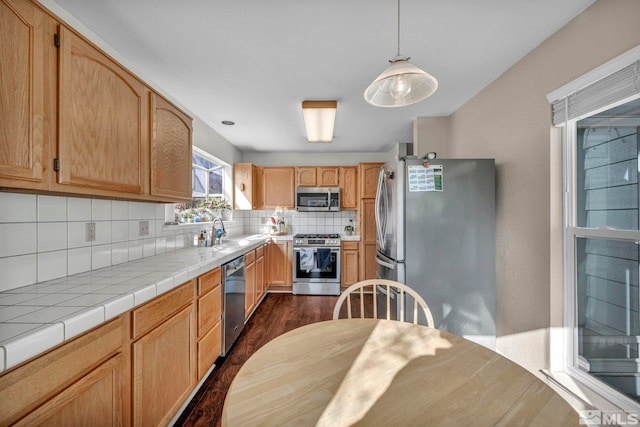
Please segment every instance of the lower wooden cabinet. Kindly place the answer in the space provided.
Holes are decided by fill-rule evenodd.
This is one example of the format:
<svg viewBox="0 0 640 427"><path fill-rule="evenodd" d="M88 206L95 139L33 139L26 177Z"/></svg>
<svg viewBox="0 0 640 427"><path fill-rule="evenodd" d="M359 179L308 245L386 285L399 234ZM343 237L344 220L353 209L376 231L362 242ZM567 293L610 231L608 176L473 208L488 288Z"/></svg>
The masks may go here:
<svg viewBox="0 0 640 427"><path fill-rule="evenodd" d="M255 306L256 300L256 275L255 254L255 250L251 251L245 255L246 268L245 287L245 320L248 318L252 311Z"/></svg>
<svg viewBox="0 0 640 427"><path fill-rule="evenodd" d="M128 344L129 316L123 315L80 336L33 360L0 375L0 425L40 425L118 425L130 425L130 386Z"/></svg>
<svg viewBox="0 0 640 427"><path fill-rule="evenodd" d="M123 404L120 391L123 385L122 372L124 364L122 355L118 354L91 371L75 383L15 424L17 426L58 426L62 427L73 426L121 426L123 417Z"/></svg>
<svg viewBox="0 0 640 427"><path fill-rule="evenodd" d="M133 344L132 353L133 376L132 380L133 400L133 425L155 426L167 425L195 386L196 382L195 353L193 344L195 327L193 306L192 304L184 308L137 341Z"/></svg>
<svg viewBox="0 0 640 427"><path fill-rule="evenodd" d="M222 337L221 333L222 317L222 295L221 268L219 267L211 271L200 276L198 280L197 319L198 324L197 343L197 380L201 380L221 353Z"/></svg>
<svg viewBox="0 0 640 427"><path fill-rule="evenodd" d="M292 242L288 241L274 241L267 244L267 264L269 289L277 290L292 291Z"/></svg>
<svg viewBox="0 0 640 427"><path fill-rule="evenodd" d="M264 295L266 291L265 282L265 268L264 259L265 245L256 249L256 304L260 301Z"/></svg>
<svg viewBox="0 0 640 427"><path fill-rule="evenodd" d="M347 287L359 281L359 261L358 242L343 242L342 245L341 274L341 284L343 288Z"/></svg>

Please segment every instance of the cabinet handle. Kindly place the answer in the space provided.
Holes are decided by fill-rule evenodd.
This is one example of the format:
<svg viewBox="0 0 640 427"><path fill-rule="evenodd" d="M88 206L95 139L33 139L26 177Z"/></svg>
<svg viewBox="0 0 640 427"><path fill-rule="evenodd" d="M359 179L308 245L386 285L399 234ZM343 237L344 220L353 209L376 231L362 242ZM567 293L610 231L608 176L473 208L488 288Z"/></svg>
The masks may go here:
<svg viewBox="0 0 640 427"><path fill-rule="evenodd" d="M243 183L241 183L241 191L243 191L244 193L245 189L245 184Z"/></svg>

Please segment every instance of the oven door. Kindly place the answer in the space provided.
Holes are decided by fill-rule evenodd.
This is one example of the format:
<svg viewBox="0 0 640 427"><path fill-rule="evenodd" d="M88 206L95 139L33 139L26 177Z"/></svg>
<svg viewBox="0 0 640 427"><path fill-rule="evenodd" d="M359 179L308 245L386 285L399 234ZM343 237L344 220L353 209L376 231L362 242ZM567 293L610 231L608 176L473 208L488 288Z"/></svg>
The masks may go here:
<svg viewBox="0 0 640 427"><path fill-rule="evenodd" d="M312 282L316 283L329 282L340 282L340 274L341 260L339 247L293 247L293 282ZM329 252L329 256L325 261L324 265L318 257L318 249L322 252L323 250ZM313 258L309 263L309 256Z"/></svg>

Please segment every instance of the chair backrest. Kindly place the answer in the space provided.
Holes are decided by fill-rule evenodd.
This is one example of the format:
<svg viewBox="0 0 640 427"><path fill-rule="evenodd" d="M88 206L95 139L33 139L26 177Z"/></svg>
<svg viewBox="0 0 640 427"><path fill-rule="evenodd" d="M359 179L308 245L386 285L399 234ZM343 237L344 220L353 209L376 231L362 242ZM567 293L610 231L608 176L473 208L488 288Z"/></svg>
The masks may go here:
<svg viewBox="0 0 640 427"><path fill-rule="evenodd" d="M379 318L378 313L378 298L382 296L386 301L385 307L381 307L382 310L386 310L386 320L392 320L391 309L392 305L397 303L392 299L392 295L397 296L399 303L399 309L396 320L405 321L407 312L405 305L405 295L410 295L413 299L413 323L418 324L418 305L421 309L426 319L427 326L434 327L434 320L428 305L418 293L407 285L395 281L384 279L369 279L353 284L343 291L336 303L333 315L333 319L339 319L341 309L344 302L347 301L347 318L352 319L352 309L351 296L355 294L359 296L359 304L360 318L370 317ZM365 310L365 297L368 301L370 295L372 302L372 310ZM365 316L365 311L371 314L370 316Z"/></svg>

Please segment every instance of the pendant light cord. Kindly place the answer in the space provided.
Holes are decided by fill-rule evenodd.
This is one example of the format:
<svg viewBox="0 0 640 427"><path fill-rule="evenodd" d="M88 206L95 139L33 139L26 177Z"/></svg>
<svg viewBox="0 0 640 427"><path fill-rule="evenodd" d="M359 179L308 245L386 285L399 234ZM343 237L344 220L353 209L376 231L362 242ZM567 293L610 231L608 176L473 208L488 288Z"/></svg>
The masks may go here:
<svg viewBox="0 0 640 427"><path fill-rule="evenodd" d="M400 54L400 0L398 0L397 15L397 19L398 23L397 28L398 28L397 47L397 56L401 55Z"/></svg>

